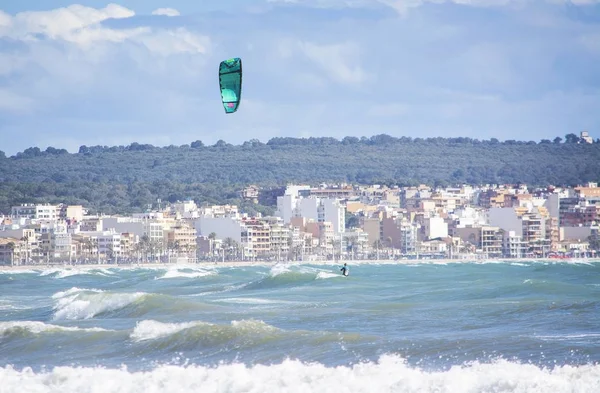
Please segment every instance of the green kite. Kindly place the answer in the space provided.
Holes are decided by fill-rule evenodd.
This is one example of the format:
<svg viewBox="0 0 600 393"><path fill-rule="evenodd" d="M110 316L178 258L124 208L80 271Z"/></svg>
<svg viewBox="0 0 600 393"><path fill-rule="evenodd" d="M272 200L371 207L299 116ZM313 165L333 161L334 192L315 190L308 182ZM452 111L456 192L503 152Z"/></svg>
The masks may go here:
<svg viewBox="0 0 600 393"><path fill-rule="evenodd" d="M220 62L219 69L219 79L222 102L226 113L228 114L236 112L239 107L241 98L242 74L242 62L240 58L234 58Z"/></svg>

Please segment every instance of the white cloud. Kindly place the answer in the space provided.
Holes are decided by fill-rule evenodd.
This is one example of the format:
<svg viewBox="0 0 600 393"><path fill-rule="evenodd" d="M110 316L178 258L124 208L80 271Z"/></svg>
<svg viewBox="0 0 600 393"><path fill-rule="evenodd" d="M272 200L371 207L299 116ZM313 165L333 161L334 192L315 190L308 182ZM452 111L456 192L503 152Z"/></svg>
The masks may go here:
<svg viewBox="0 0 600 393"><path fill-rule="evenodd" d="M19 13L12 17L4 15L4 23L0 22L3 27L0 31L0 37L6 37L21 40L36 40L36 35L42 34L51 39L62 39L70 41L84 30L108 19L113 19L128 18L136 15L133 11L115 4L110 4L102 9L96 9L79 5L72 5L68 7L47 11L31 11Z"/></svg>
<svg viewBox="0 0 600 393"><path fill-rule="evenodd" d="M150 35L145 35L136 39L144 44L150 51L167 56L168 55L180 53L198 53L203 54L207 53L210 43L210 39L205 36L200 36L190 32L184 28L179 28L172 30L162 30Z"/></svg>
<svg viewBox="0 0 600 393"><path fill-rule="evenodd" d="M9 90L4 88L0 88L0 114L4 111L14 113L29 113L33 105L33 100L27 97L21 96Z"/></svg>
<svg viewBox="0 0 600 393"><path fill-rule="evenodd" d="M154 10L151 15L169 16L170 17L179 16L180 14L181 13L177 10L172 8L161 8Z"/></svg>
<svg viewBox="0 0 600 393"><path fill-rule="evenodd" d="M152 107L155 112L167 114L173 109L171 90L181 88L182 83L193 85L199 78L203 65L203 58L210 52L211 42L209 36L198 34L182 27L164 28L139 25L134 19L134 11L112 4L100 9L75 5L48 11L23 12L12 15L0 12L0 43L8 44L0 54L0 78L6 78L8 84L0 90L0 112L4 114L46 113L54 111L58 112L71 111L74 117L97 116L128 116L123 113L129 110L130 114ZM102 24L110 19L132 19L123 28ZM154 98L151 104L143 103L142 96ZM162 93L154 95L154 87Z"/></svg>
<svg viewBox="0 0 600 393"><path fill-rule="evenodd" d="M299 42L298 46L302 54L305 56L327 73L330 78L340 83L347 84L359 84L365 81L368 76L361 66L356 65L360 57L358 45L349 42L334 44L317 44L309 42Z"/></svg>
<svg viewBox="0 0 600 393"><path fill-rule="evenodd" d="M535 3L537 0L267 0L268 3L279 3L301 5L309 6L319 8L341 8L346 7L353 8L372 7L378 4L384 5L393 9L401 15L406 15L409 10L416 8L428 3L435 4L451 3L479 7L503 6L511 4L516 5L523 5L527 3ZM570 4L578 6L600 4L600 0L544 0L549 3L562 4Z"/></svg>
<svg viewBox="0 0 600 393"><path fill-rule="evenodd" d="M41 40L38 35L42 35L48 39L65 41L83 48L92 48L95 44L105 42L120 43L128 41L146 46L150 50L163 55L167 55L175 53L206 53L210 45L209 37L194 34L184 28L178 28L173 30L161 29L153 29L144 26L125 29L119 29L102 26L102 23L110 19L123 19L135 17L134 11L115 4L109 4L106 8L98 9L77 5L46 11L34 11L18 13L13 17L7 14L0 14L0 38L8 38L28 42ZM161 9L166 12L177 11Z"/></svg>
<svg viewBox="0 0 600 393"><path fill-rule="evenodd" d="M0 29L3 28L8 27L11 23L11 16L1 10L0 11Z"/></svg>

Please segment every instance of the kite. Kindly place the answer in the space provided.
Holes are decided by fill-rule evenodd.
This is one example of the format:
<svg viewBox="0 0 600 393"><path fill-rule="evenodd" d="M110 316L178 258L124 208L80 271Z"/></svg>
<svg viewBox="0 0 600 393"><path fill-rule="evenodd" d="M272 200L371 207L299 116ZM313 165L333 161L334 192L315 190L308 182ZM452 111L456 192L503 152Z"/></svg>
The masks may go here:
<svg viewBox="0 0 600 393"><path fill-rule="evenodd" d="M239 107L241 98L242 74L242 62L240 58L232 58L232 59L221 61L219 68L219 79L222 102L226 113L229 114L236 112Z"/></svg>

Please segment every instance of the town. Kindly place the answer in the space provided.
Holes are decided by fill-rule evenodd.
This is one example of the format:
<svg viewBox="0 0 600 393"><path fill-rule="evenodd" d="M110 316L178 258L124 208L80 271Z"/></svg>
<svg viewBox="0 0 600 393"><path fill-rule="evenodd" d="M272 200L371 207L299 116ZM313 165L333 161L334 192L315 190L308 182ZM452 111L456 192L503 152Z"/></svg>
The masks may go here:
<svg viewBox="0 0 600 393"><path fill-rule="evenodd" d="M503 258L594 258L600 250L598 227L600 220L600 188L595 182L575 187L552 187L531 189L524 185L507 185L461 186L435 189L425 185L417 187L359 186L344 184L311 186L305 185L289 185L276 190L262 190L256 186L249 186L239 192L244 200L258 203L260 193L267 192L278 207L273 216L249 215L234 205L197 205L192 199L164 204L159 200L145 212L124 216L89 214L84 206L29 204L13 206L10 215L0 215L0 265L96 264L185 263L232 261L285 261L447 259L473 260Z"/></svg>

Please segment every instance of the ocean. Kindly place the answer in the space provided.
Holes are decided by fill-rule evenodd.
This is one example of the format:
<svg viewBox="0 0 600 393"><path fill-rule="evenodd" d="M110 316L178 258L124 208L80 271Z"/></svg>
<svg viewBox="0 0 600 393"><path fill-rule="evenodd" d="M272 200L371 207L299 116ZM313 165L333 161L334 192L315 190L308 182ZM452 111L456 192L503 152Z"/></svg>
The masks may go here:
<svg viewBox="0 0 600 393"><path fill-rule="evenodd" d="M404 261L400 264L350 262L350 276L341 276L338 264L285 264L234 267L208 263L194 265L129 268L70 268L42 269L23 267L0 271L0 393L45 392L109 393L200 392L328 392L521 393L600 392L600 260L588 261L522 261L455 263L428 261Z"/></svg>

